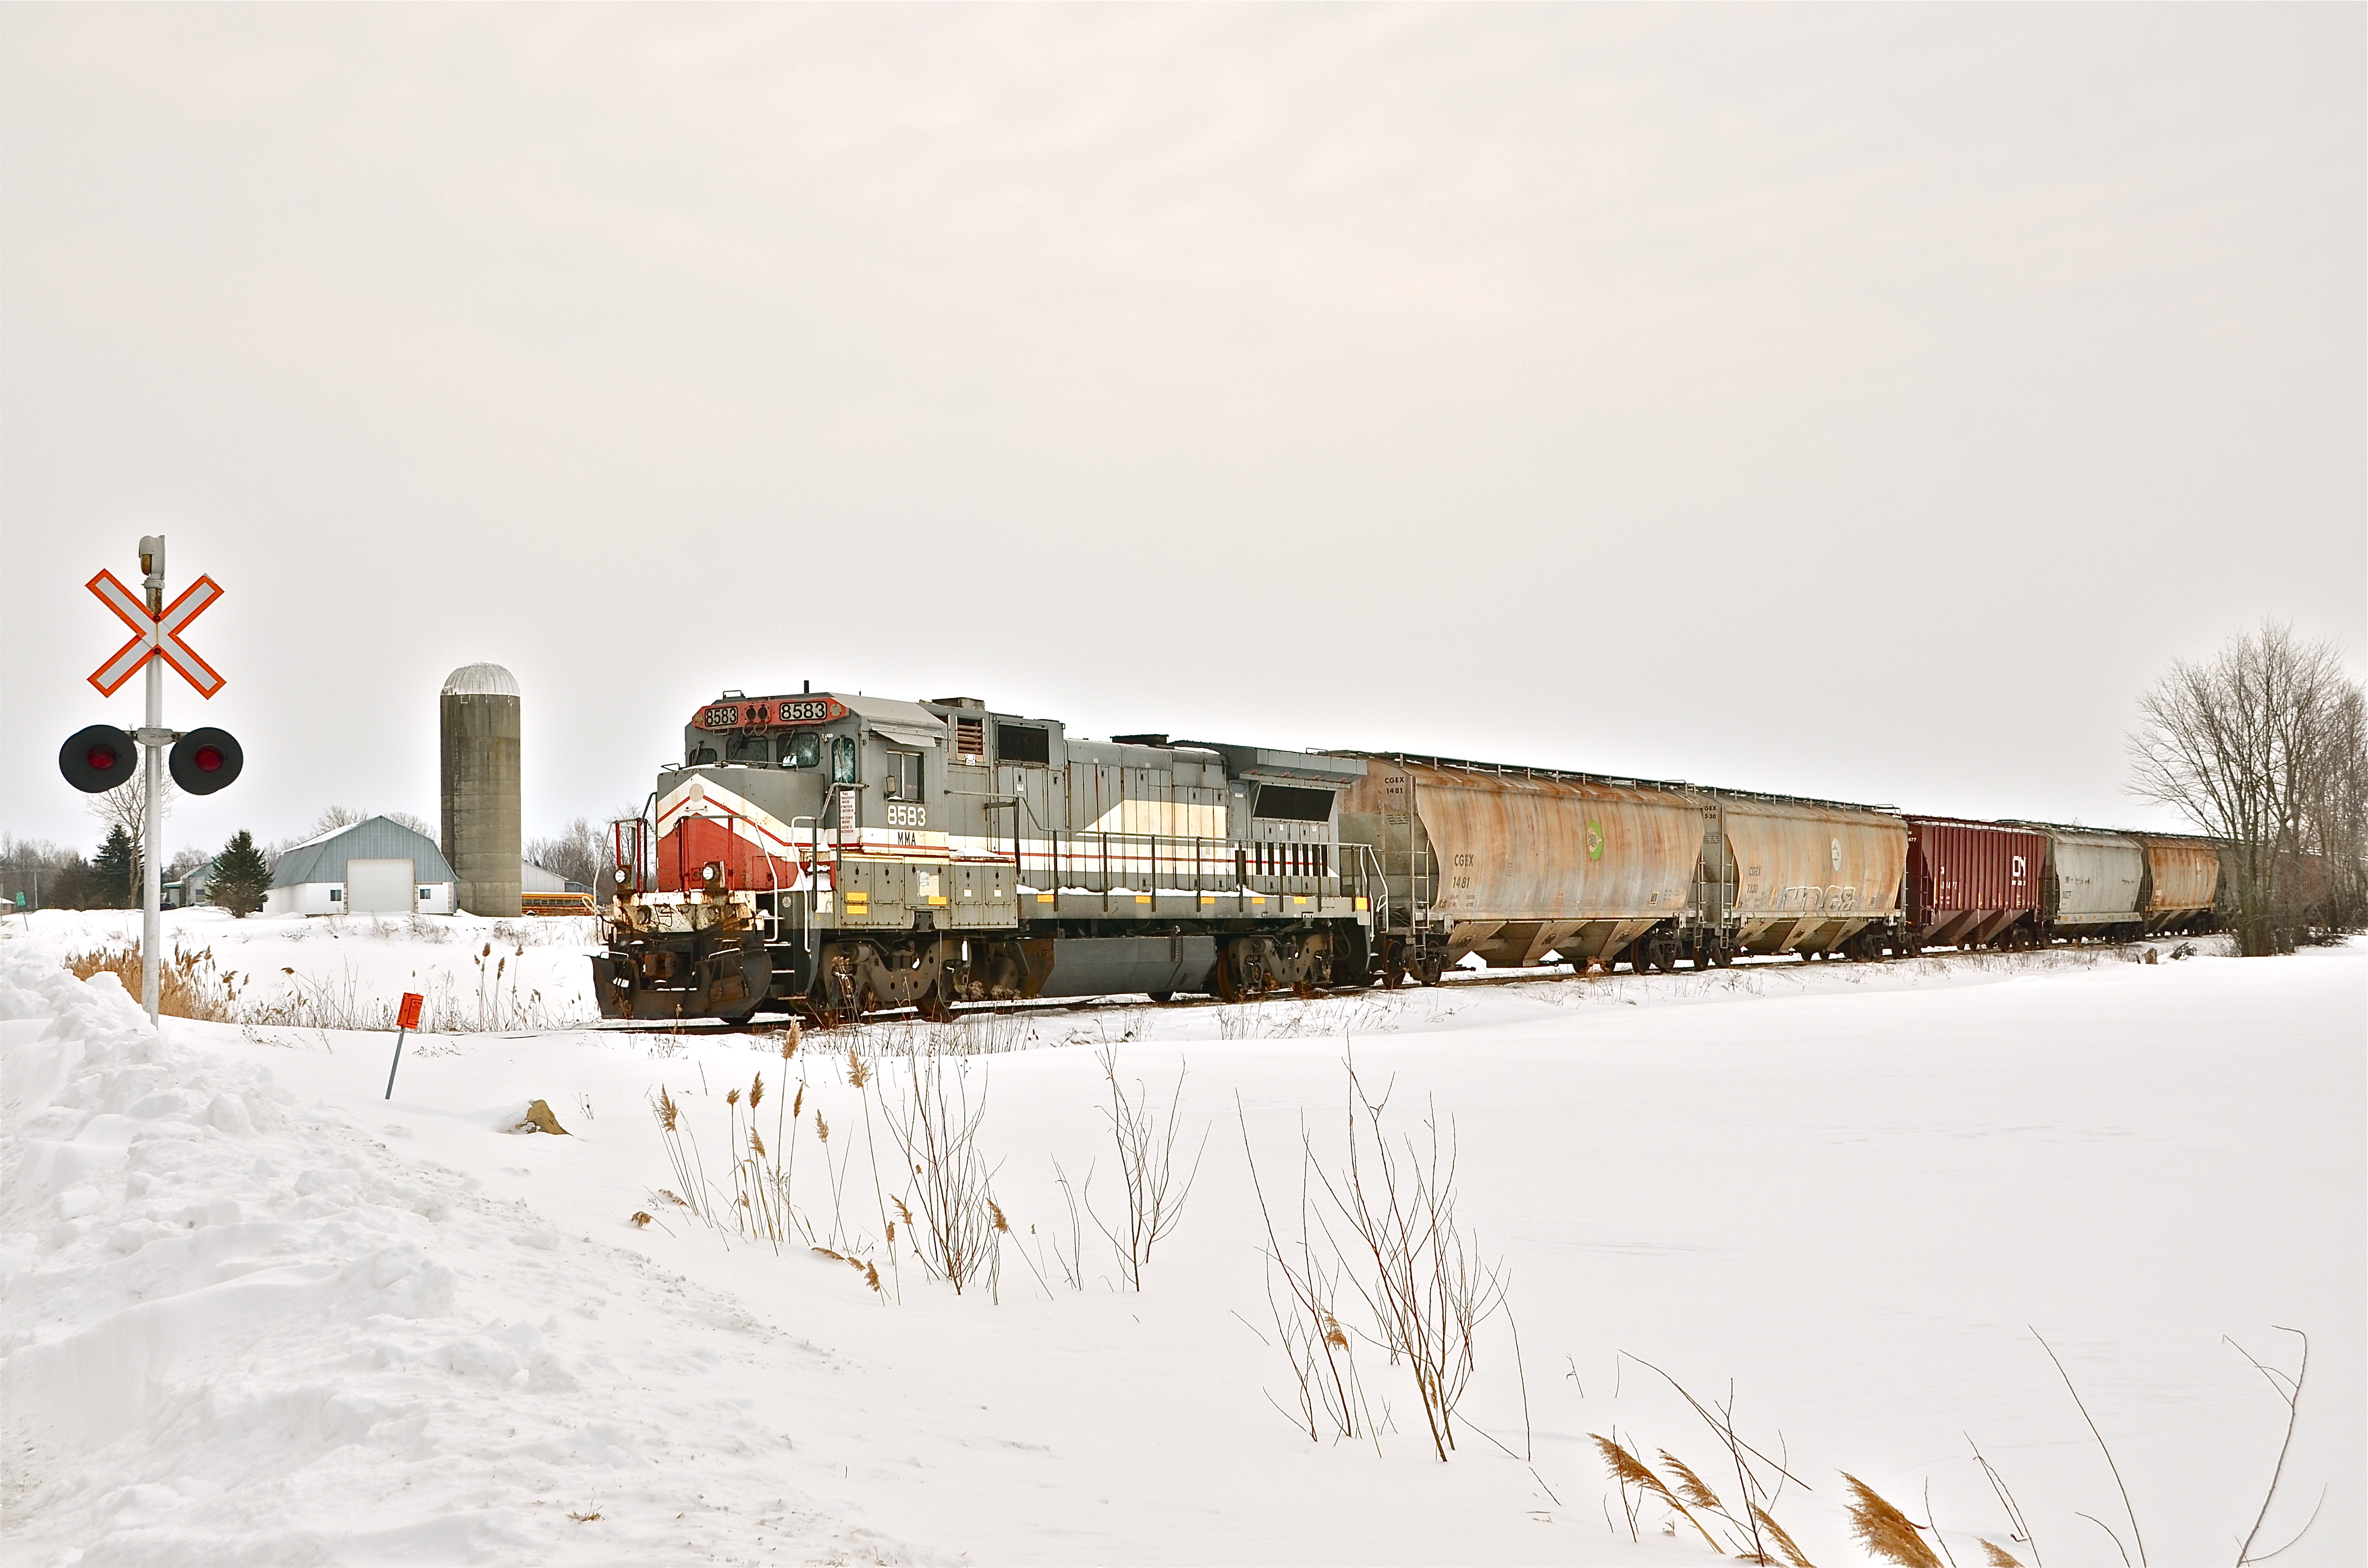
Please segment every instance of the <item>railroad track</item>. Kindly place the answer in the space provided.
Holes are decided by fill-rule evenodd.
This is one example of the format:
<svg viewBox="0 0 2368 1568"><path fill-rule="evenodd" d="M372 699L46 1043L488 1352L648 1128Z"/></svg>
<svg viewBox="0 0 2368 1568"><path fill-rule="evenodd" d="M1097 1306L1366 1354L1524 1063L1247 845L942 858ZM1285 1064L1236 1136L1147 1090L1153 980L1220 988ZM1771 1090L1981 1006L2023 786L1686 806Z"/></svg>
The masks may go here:
<svg viewBox="0 0 2368 1568"><path fill-rule="evenodd" d="M2034 957L2056 951L2105 953L2193 938L2169 937L2118 942L2007 950L1980 948L1926 951L1910 960L1885 958L1862 966L1839 959L1816 960L1805 954L1741 959L1724 969L1669 971L1655 976L1619 975L1623 980L1683 977L1687 975L1835 967L1878 967L1904 961L1946 962ZM1277 992L1249 1003L1228 1004L1214 996L1180 997L1163 1004L1112 996L958 1005L951 1025L967 1018L992 1016L1044 1017L1128 1010L1177 1011L1303 1000L1292 993ZM788 1028L790 1019L781 1017L764 1022L601 1020L586 1027L596 1031L688 1036L772 1034ZM1583 975L1568 964L1530 969L1450 971L1433 990L1462 990L1577 980ZM899 1009L873 1013L860 1022L835 1027L851 1029L871 1024L922 1023L916 1010ZM1313 994L1318 997L1349 997L1372 994L1377 988L1369 985L1324 988ZM815 1029L812 1022L801 1022L802 1028ZM1423 988L1408 984L1406 994Z"/></svg>

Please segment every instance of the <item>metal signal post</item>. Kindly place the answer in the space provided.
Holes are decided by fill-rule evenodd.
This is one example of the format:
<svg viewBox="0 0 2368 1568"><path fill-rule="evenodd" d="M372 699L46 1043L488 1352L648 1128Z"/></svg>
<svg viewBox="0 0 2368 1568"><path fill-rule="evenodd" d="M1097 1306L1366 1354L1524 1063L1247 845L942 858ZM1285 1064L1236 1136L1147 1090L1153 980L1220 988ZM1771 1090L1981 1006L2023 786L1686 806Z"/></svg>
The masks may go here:
<svg viewBox="0 0 2368 1568"><path fill-rule="evenodd" d="M154 1025L158 1017L161 988L161 869L164 760L163 660L153 657L147 659L144 726L136 737L142 746L144 777L143 846L142 1005ZM163 536L148 536L140 541L147 613L160 623L164 606L165 559Z"/></svg>

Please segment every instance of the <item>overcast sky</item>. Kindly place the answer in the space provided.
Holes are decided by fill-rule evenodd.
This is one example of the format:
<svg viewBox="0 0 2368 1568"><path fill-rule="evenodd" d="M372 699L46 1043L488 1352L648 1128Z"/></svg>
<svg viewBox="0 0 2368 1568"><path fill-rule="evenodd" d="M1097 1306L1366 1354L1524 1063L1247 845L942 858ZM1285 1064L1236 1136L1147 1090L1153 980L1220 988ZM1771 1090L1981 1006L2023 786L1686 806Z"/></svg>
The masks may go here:
<svg viewBox="0 0 2368 1568"><path fill-rule="evenodd" d="M222 723L246 744L246 777L175 816L176 843L292 835L327 804L437 812L436 692L455 665L496 660L523 686L527 833L641 800L694 706L724 687L976 696L1076 730L1429 752L1893 802L1916 811L2172 824L2123 794L2133 699L2165 666L2271 615L2361 654L2368 609L2368 109L2361 6L1879 7L0 7L0 829L84 843L99 835L52 762L72 729L139 719L139 682L103 700L83 680L124 635L82 583L164 531L176 589L202 570L228 590L190 635L229 681L210 705L175 681L167 722Z"/></svg>

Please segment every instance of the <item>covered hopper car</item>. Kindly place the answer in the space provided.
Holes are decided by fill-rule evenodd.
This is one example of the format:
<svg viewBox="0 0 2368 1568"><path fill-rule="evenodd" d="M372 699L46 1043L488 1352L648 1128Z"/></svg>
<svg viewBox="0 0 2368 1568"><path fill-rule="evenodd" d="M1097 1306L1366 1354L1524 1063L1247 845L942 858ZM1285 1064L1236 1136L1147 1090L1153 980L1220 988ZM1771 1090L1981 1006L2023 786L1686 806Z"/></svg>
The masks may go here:
<svg viewBox="0 0 2368 1568"><path fill-rule="evenodd" d="M1907 918L1916 946L2023 946L2042 938L2043 883L2049 846L2045 835L2025 827L1951 818L1908 817Z"/></svg>
<svg viewBox="0 0 2368 1568"><path fill-rule="evenodd" d="M2217 847L2211 840L2192 836L2147 834L2135 835L2146 852L2147 871L2144 910L2146 932L2156 935L2183 933L2203 929L2213 922L2222 870Z"/></svg>
<svg viewBox="0 0 2368 1568"><path fill-rule="evenodd" d="M2144 846L2128 835L2059 824L2024 824L2048 840L2048 858L2042 882L2042 923L2050 937L2119 939L2142 936L2146 926L2146 853Z"/></svg>

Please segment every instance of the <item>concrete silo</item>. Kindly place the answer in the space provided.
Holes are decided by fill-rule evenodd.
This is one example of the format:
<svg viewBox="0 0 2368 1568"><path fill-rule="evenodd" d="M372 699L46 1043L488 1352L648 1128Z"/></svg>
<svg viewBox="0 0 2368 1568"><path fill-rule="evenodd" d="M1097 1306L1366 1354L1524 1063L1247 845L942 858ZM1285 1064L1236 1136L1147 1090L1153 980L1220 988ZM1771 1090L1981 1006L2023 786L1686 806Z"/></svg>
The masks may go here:
<svg viewBox="0 0 2368 1568"><path fill-rule="evenodd" d="M522 812L519 688L512 674L498 665L480 662L454 671L443 686L440 700L441 820L443 852L454 869L456 906L472 914L496 918L521 915Z"/></svg>

